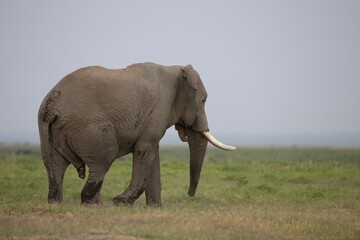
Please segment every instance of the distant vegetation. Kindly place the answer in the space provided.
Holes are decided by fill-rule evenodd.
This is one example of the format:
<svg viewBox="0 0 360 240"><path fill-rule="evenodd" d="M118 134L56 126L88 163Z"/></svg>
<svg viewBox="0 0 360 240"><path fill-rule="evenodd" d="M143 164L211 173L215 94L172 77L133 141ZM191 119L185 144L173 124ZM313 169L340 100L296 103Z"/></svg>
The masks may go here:
<svg viewBox="0 0 360 240"><path fill-rule="evenodd" d="M103 205L97 206L80 206L80 193L85 181L78 178L75 169L70 166L65 176L64 191L64 203L59 205L48 205L46 200L47 196L47 176L40 156L39 145L12 145L0 144L0 238L20 239L25 236L31 239L135 239L130 237L157 239L360 239L360 149L302 148L242 148L234 152L225 152L210 148L207 154L197 194L193 199L187 196L189 170L188 153L186 147L161 147L161 163L163 190L163 207L159 209L150 209L145 207L145 200L142 196L133 207L115 207L111 202L112 197L121 192L129 183L131 172L131 156L124 157L114 163L105 179L102 193Z"/></svg>
<svg viewBox="0 0 360 240"><path fill-rule="evenodd" d="M15 157L30 156L39 157L41 156L40 151L40 146L35 144L25 143L18 143L16 144L0 142L0 156L1 158L5 158L10 156Z"/></svg>

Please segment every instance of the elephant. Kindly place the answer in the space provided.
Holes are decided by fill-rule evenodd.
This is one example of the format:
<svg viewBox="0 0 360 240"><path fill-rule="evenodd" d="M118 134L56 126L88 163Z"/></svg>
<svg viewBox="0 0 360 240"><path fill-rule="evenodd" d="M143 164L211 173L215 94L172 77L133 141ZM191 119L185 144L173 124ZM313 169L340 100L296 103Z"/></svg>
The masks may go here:
<svg viewBox="0 0 360 240"><path fill-rule="evenodd" d="M81 68L69 74L59 81L47 95L42 102L38 113L38 122L40 137L42 159L48 175L48 203L58 203L63 201L62 191L64 174L67 168L71 163L77 170L80 178L85 178L86 166L89 172L86 183L81 192L81 204L101 203L100 193L104 178L114 160L132 152L132 172L130 184L124 191L112 199L115 205L132 205L144 191L146 198L146 206L161 206L161 191L159 149L159 143L168 128L175 125L181 140L188 142L190 154L190 183L188 191L188 196L194 196L199 180L208 141L220 148L226 150L234 150L235 147L226 145L218 141L210 134L205 109L207 93L198 73L191 65L183 66L164 66L153 63L137 63L121 69L109 69L99 66L93 66Z"/></svg>

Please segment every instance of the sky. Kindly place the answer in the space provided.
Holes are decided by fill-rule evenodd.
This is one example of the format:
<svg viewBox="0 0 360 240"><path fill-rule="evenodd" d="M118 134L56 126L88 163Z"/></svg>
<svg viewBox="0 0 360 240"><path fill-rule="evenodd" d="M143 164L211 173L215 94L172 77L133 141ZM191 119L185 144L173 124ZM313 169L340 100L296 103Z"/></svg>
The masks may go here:
<svg viewBox="0 0 360 240"><path fill-rule="evenodd" d="M210 129L214 134L252 135L267 134L296 134L303 135L360 134L360 0L299 0L199 1L184 0L180 1L166 0L144 1L102 1L86 0L70 1L22 0L12 1L0 0L0 134L5 133L37 132L37 112L43 98L56 83L67 74L81 67L92 65L99 65L110 68L122 68L133 63L150 61L164 65L183 65L192 64L200 74L209 95L206 108Z"/></svg>

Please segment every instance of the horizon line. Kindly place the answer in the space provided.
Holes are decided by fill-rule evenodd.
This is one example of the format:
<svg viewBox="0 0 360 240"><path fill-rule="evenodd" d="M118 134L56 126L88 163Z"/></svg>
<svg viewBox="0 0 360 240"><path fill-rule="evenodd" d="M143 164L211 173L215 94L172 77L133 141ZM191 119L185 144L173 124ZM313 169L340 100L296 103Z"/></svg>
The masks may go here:
<svg viewBox="0 0 360 240"><path fill-rule="evenodd" d="M350 133L344 132L342 133L216 133L218 139L225 143L240 146L308 146L331 147L360 147L360 132L354 132ZM10 131L4 132L0 132L0 143L19 143L40 144L40 139L37 131L24 131L14 132ZM176 131L168 131L160 141L161 145L177 145L181 144Z"/></svg>

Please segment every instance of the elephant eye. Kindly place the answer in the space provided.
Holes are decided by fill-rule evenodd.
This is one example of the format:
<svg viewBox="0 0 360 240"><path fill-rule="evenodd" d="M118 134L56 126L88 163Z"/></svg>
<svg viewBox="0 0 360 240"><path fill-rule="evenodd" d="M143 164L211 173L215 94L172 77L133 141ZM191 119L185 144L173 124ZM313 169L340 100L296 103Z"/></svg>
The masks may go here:
<svg viewBox="0 0 360 240"><path fill-rule="evenodd" d="M205 103L206 101L206 99L204 99L203 98L202 103Z"/></svg>

